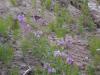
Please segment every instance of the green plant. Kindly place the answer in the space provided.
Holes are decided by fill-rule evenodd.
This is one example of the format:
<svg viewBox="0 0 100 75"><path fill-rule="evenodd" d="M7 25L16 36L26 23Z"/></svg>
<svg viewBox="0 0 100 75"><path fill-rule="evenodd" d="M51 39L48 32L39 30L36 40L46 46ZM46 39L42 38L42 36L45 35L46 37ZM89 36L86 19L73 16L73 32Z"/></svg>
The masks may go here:
<svg viewBox="0 0 100 75"><path fill-rule="evenodd" d="M4 20L0 18L0 32L2 33L6 33L7 28L8 29L6 25Z"/></svg>
<svg viewBox="0 0 100 75"><path fill-rule="evenodd" d="M55 29L55 34L56 32L57 37L64 37L66 33L67 34L69 32L66 28L62 28L58 27L60 28Z"/></svg>
<svg viewBox="0 0 100 75"><path fill-rule="evenodd" d="M60 7L59 3L56 2L54 6L54 12L57 13L59 12L60 8Z"/></svg>
<svg viewBox="0 0 100 75"><path fill-rule="evenodd" d="M93 37L88 41L90 41L89 44L90 47L89 48L91 52L93 60L93 64L95 67L96 68L99 64L100 66L100 57L99 59L100 55L98 49L100 49L100 41L99 37L93 36L95 37ZM89 74L90 75L95 75L94 72L95 71L94 68L90 67Z"/></svg>
<svg viewBox="0 0 100 75"><path fill-rule="evenodd" d="M91 31L95 29L95 22L94 24L92 17L91 19L90 12L88 6L88 2L89 1L85 0L83 2L83 4L81 4L81 8L82 14L80 22L80 25L83 26L84 29L85 27L88 28L89 31Z"/></svg>
<svg viewBox="0 0 100 75"><path fill-rule="evenodd" d="M31 50L34 57L41 59L41 60L45 58L46 55L48 50L48 46L49 46L47 41L45 37L37 38L35 36L31 36L30 40L28 40L29 38L28 39L26 38L23 39L21 43L22 50L23 50L25 56L25 52L26 54L28 50Z"/></svg>
<svg viewBox="0 0 100 75"><path fill-rule="evenodd" d="M95 56L98 48L99 50L100 48L100 41L99 37L95 37L95 36L91 38L90 37L89 44L89 48L93 56Z"/></svg>
<svg viewBox="0 0 100 75"><path fill-rule="evenodd" d="M69 31L66 25L68 24L72 24L73 22L73 20L69 13L65 8L59 9L57 7L56 14L56 20L54 22L50 23L48 27L49 27L49 29L53 32L55 32L58 37L62 37L66 35L65 34L69 32ZM59 11L58 12L58 10L59 10Z"/></svg>
<svg viewBox="0 0 100 75"><path fill-rule="evenodd" d="M88 1L89 0L84 0L81 5L81 10L83 14L88 16L89 14Z"/></svg>
<svg viewBox="0 0 100 75"><path fill-rule="evenodd" d="M11 17L12 22L10 23L11 25L11 29L14 30L19 29L19 24L18 20L15 19L14 21Z"/></svg>
<svg viewBox="0 0 100 75"><path fill-rule="evenodd" d="M64 35L70 31L65 27L62 26L64 25L59 25L58 23L54 22L52 23L51 23L48 25L49 29L51 32L55 32L58 37L61 37L66 36Z"/></svg>
<svg viewBox="0 0 100 75"><path fill-rule="evenodd" d="M100 65L100 57L99 59L100 55L98 54L97 53L94 57L94 64L95 66Z"/></svg>
<svg viewBox="0 0 100 75"><path fill-rule="evenodd" d="M93 66L89 65L87 71L88 71L88 75L95 75L95 70Z"/></svg>
<svg viewBox="0 0 100 75"><path fill-rule="evenodd" d="M36 39L36 41L37 45L36 43L32 50L33 51L33 55L34 55L38 56L38 54L41 59L45 59L46 55L47 57L48 46L49 46L47 41L45 37L41 37L41 39Z"/></svg>
<svg viewBox="0 0 100 75"><path fill-rule="evenodd" d="M3 63L7 64L8 63L12 60L13 56L13 51L12 47L11 47L7 44L3 44L5 45L0 45L0 59Z"/></svg>
<svg viewBox="0 0 100 75"><path fill-rule="evenodd" d="M6 19L0 18L0 33L5 34L7 34L10 27L12 26L13 22L13 18L11 16L7 16L9 17L6 17Z"/></svg>
<svg viewBox="0 0 100 75"><path fill-rule="evenodd" d="M84 25L83 26L84 22L83 20L84 20L83 16L80 16L79 20L78 21L79 28L78 28L80 33L84 32L83 31Z"/></svg>
<svg viewBox="0 0 100 75"><path fill-rule="evenodd" d="M20 27L18 21L19 20L14 19L16 20L11 20L13 21L10 28L10 32L9 33L13 35L11 36L15 39L16 39L20 38L21 34Z"/></svg>
<svg viewBox="0 0 100 75"><path fill-rule="evenodd" d="M21 33L20 29L16 29L18 30L15 30L9 33L13 33L12 34L13 39L17 40L21 38Z"/></svg>

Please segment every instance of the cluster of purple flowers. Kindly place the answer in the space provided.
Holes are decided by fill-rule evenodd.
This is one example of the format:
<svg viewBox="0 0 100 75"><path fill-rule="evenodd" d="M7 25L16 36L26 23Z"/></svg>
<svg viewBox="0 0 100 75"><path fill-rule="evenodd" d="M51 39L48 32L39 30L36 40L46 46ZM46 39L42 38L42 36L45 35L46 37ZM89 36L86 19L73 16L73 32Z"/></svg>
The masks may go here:
<svg viewBox="0 0 100 75"><path fill-rule="evenodd" d="M68 54L68 55L63 52L60 52L59 50L55 50L57 51L54 51L54 57L62 56L60 57L65 58L66 58L66 63L71 64L69 65L73 64L74 61L71 55Z"/></svg>
<svg viewBox="0 0 100 75"><path fill-rule="evenodd" d="M57 45L60 45L58 46L62 45L61 46L64 45L65 45L65 43L64 39L59 39L61 40L57 40Z"/></svg>
<svg viewBox="0 0 100 75"><path fill-rule="evenodd" d="M49 67L48 69L48 73L55 73L57 71L53 68Z"/></svg>
<svg viewBox="0 0 100 75"><path fill-rule="evenodd" d="M48 73L55 73L57 71L55 69L51 67L49 63L44 63L43 68L46 69L47 69Z"/></svg>
<svg viewBox="0 0 100 75"><path fill-rule="evenodd" d="M21 14L18 15L17 18L19 22L20 26L21 29L24 35L29 32L31 32L31 26L30 25L26 23L25 19L25 15L21 13Z"/></svg>
<svg viewBox="0 0 100 75"><path fill-rule="evenodd" d="M71 55L68 55L66 61L67 63L71 65L71 63L72 65L74 61Z"/></svg>
<svg viewBox="0 0 100 75"><path fill-rule="evenodd" d="M18 21L21 22L25 22L25 18L24 14L19 14L17 17Z"/></svg>

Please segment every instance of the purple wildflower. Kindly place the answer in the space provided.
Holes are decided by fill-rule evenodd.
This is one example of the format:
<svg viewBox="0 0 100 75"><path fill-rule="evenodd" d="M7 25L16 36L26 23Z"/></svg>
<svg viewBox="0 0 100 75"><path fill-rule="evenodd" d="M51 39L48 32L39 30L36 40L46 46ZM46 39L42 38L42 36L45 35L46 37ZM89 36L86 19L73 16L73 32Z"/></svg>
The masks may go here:
<svg viewBox="0 0 100 75"><path fill-rule="evenodd" d="M20 22L24 22L25 18L24 14L19 14L17 17L18 21Z"/></svg>
<svg viewBox="0 0 100 75"><path fill-rule="evenodd" d="M49 67L48 67L48 73L53 73L57 71L53 68Z"/></svg>
<svg viewBox="0 0 100 75"><path fill-rule="evenodd" d="M66 42L62 39L61 39L57 41L57 45L64 45L65 43Z"/></svg>
<svg viewBox="0 0 100 75"><path fill-rule="evenodd" d="M49 66L51 65L48 63L44 63L43 65L43 69L48 71L48 73L53 73L57 71L53 68Z"/></svg>
<svg viewBox="0 0 100 75"><path fill-rule="evenodd" d="M66 60L68 64L71 64L69 65L73 64L74 60L73 59L69 54L67 57L67 60Z"/></svg>
<svg viewBox="0 0 100 75"><path fill-rule="evenodd" d="M48 73L51 73L52 72L52 68L50 66L48 69Z"/></svg>
<svg viewBox="0 0 100 75"><path fill-rule="evenodd" d="M48 63L44 63L43 66L44 69L46 69L51 65Z"/></svg>
<svg viewBox="0 0 100 75"><path fill-rule="evenodd" d="M17 16L18 22L19 20L21 31L22 29L23 35L29 34L27 33L31 32L31 26L25 22L25 18L24 14L20 14Z"/></svg>

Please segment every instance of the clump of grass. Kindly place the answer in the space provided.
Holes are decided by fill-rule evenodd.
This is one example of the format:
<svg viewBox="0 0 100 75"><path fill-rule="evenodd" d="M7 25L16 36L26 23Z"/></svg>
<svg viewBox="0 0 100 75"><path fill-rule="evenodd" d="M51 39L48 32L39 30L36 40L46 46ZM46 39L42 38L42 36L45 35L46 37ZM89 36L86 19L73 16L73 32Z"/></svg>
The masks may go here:
<svg viewBox="0 0 100 75"><path fill-rule="evenodd" d="M41 39L36 39L35 43L36 41L35 45L32 50L33 54L34 55L35 55L41 59L45 59L48 49L48 43L45 37L41 37ZM36 45L36 43L37 43L37 44Z"/></svg>
<svg viewBox="0 0 100 75"><path fill-rule="evenodd" d="M3 34L7 33L8 27L6 24L8 24L5 22L7 21L1 18L0 19L0 32Z"/></svg>
<svg viewBox="0 0 100 75"><path fill-rule="evenodd" d="M15 21L14 19L10 28L10 33L11 33L13 38L16 39L20 38L21 37L21 33L19 24L18 20L15 19Z"/></svg>
<svg viewBox="0 0 100 75"><path fill-rule="evenodd" d="M64 37L66 33L70 32L69 31L68 27L65 25L69 25L73 23L73 20L68 11L64 8L60 9L57 7L55 11L56 19L57 20L49 24L49 29L53 32L55 32L58 37ZM59 11L58 12L58 10L59 10Z"/></svg>
<svg viewBox="0 0 100 75"><path fill-rule="evenodd" d="M7 28L3 19L1 17L0 19L0 31L1 33L5 33L7 29Z"/></svg>
<svg viewBox="0 0 100 75"><path fill-rule="evenodd" d="M90 40L89 45L91 46L89 48L93 57L92 56L94 63L95 66L100 65L100 57L99 59L100 55L98 49L100 49L100 41L99 37L92 37Z"/></svg>
<svg viewBox="0 0 100 75"><path fill-rule="evenodd" d="M3 44L5 45L0 45L0 59L3 63L7 64L8 63L12 60L13 56L13 51L12 47L11 47L7 44Z"/></svg>
<svg viewBox="0 0 100 75"><path fill-rule="evenodd" d="M82 33L84 30L84 21L82 20L84 20L83 16L80 16L79 20L78 21L79 28L78 28L80 33Z"/></svg>
<svg viewBox="0 0 100 75"><path fill-rule="evenodd" d="M84 3L82 5L81 3L81 8L82 14L80 22L81 26L83 26L83 28L87 28L90 32L91 31L95 29L95 24L92 19L90 15L89 9L88 6L88 1L87 0L82 2Z"/></svg>
<svg viewBox="0 0 100 75"><path fill-rule="evenodd" d="M54 12L57 13L59 12L60 8L60 4L56 2L54 6Z"/></svg>
<svg viewBox="0 0 100 75"><path fill-rule="evenodd" d="M19 29L19 23L17 19L13 20L15 19L12 19L12 23L11 26L12 24L11 29L14 30Z"/></svg>
<svg viewBox="0 0 100 75"><path fill-rule="evenodd" d="M81 10L83 14L88 16L89 14L88 1L89 0L84 0L83 3L82 5L81 3Z"/></svg>
<svg viewBox="0 0 100 75"><path fill-rule="evenodd" d="M7 16L5 19L1 18L0 19L0 32L2 35L2 36L6 37L3 39L7 41L3 43L0 43L0 60L4 63L6 64L10 62L13 56L13 50L11 46L9 45L11 44L8 44L7 40L8 42L9 30L13 23L13 19L12 16Z"/></svg>
<svg viewBox="0 0 100 75"><path fill-rule="evenodd" d="M32 37L31 35L31 37L27 39L28 38L24 38L21 43L23 44L21 46L25 56L25 54L26 54L28 50L31 50L32 51L32 55L37 58L41 59L41 60L45 58L46 55L45 55L48 50L48 42L45 37L38 38L33 35ZM31 40L28 40L29 39Z"/></svg>
<svg viewBox="0 0 100 75"><path fill-rule="evenodd" d="M17 40L21 38L21 32L18 28L17 30L15 30L9 33L13 34L12 35L13 39Z"/></svg>
<svg viewBox="0 0 100 75"><path fill-rule="evenodd" d="M66 27L64 29L63 25L60 25L56 23L50 23L48 27L50 28L48 29L52 32L55 32L58 37L64 37L66 33L70 32L69 31Z"/></svg>
<svg viewBox="0 0 100 75"><path fill-rule="evenodd" d="M11 26L12 26L13 22L13 18L11 16L7 16L9 17L6 17L6 19L0 18L0 33L5 34L7 34L8 31Z"/></svg>
<svg viewBox="0 0 100 75"><path fill-rule="evenodd" d="M14 38L18 38L18 36L20 32L19 28L19 24L17 20L15 18L15 20L11 17L13 16L7 16L5 19L1 18L0 19L0 33L4 36L11 36L8 34L14 34L12 35Z"/></svg>
<svg viewBox="0 0 100 75"><path fill-rule="evenodd" d="M56 20L57 18L57 23L62 25L64 23L68 24L72 24L73 22L73 20L69 12L66 8L61 8L63 9L60 9L56 16L57 17Z"/></svg>

